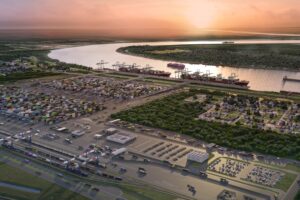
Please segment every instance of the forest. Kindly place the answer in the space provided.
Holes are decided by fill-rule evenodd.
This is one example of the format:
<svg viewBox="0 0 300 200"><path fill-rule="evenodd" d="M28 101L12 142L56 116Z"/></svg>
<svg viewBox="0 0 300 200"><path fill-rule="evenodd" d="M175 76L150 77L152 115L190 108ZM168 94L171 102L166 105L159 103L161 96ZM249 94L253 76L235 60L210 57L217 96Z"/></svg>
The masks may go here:
<svg viewBox="0 0 300 200"><path fill-rule="evenodd" d="M281 134L279 133L236 125L231 125L214 122L210 122L197 119L198 115L205 111L203 108L207 102L200 103L196 102L188 103L183 100L187 98L199 93L205 93L212 96L212 97L225 94L221 92L214 92L203 90L190 89L189 91L181 92L134 108L124 111L112 115L112 118L119 119L126 121L151 127L159 128L191 136L197 139L200 139L210 143L215 143L219 145L235 149L252 152L257 152L282 157L286 157L300 160L300 136L298 135Z"/></svg>
<svg viewBox="0 0 300 200"><path fill-rule="evenodd" d="M300 46L295 44L196 44L190 45L179 45L157 46L151 46L147 45L143 46L132 46L119 48L117 51L121 53L129 54L146 57L163 60L209 65L251 68L275 69L295 71L300 71Z"/></svg>

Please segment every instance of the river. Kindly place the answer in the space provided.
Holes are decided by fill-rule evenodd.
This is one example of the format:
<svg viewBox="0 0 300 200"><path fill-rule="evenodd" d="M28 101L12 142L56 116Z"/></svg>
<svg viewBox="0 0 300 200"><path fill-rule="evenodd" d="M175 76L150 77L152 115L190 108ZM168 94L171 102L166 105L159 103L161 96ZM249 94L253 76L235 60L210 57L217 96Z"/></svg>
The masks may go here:
<svg viewBox="0 0 300 200"><path fill-rule="evenodd" d="M126 55L116 52L117 48L135 45L169 45L192 44L222 44L223 41L170 41L166 42L154 42L132 43L120 43L104 44L83 46L52 50L49 54L49 58L57 59L63 62L72 63L98 68L96 64L101 60L109 63L104 66L108 68L117 62L129 64L137 63L136 64L144 67L147 63L155 69L157 69L171 72L173 77L175 70L167 67L168 61L164 61L140 57L128 55ZM217 66L183 63L189 71L193 72L195 71L206 72L210 71L211 75L216 75L220 73L225 77L228 77L231 73L235 73L241 80L246 80L250 81L249 85L251 90L268 91L273 91L278 92L281 90L300 92L300 82L286 82L283 84L282 80L284 76L300 79L300 72L293 72L281 70L254 69L252 68L239 68L227 66ZM285 44L300 44L300 40L234 40L235 43L244 44L274 44L278 43Z"/></svg>

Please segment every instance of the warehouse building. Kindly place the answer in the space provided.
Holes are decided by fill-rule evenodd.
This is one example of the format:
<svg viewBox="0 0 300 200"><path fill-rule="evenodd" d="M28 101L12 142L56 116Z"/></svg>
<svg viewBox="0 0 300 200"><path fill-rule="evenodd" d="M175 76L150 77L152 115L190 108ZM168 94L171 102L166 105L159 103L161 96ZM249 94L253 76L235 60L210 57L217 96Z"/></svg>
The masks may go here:
<svg viewBox="0 0 300 200"><path fill-rule="evenodd" d="M137 137L133 134L123 133L116 133L114 134L106 137L106 138L108 141L113 142L120 144L125 144L134 140Z"/></svg>

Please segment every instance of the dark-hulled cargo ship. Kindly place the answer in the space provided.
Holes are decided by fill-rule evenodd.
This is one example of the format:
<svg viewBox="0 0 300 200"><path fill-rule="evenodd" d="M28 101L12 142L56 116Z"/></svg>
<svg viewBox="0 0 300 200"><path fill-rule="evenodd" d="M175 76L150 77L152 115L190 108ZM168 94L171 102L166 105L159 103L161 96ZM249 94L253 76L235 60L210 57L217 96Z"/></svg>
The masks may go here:
<svg viewBox="0 0 300 200"><path fill-rule="evenodd" d="M181 78L184 79L199 81L211 83L223 84L228 85L234 85L247 88L249 83L249 81L243 80L238 79L236 75L233 73L227 78L222 77L222 74L218 74L217 76L209 76L208 74L204 74L202 75L198 72L196 72L191 74L187 73L182 73Z"/></svg>
<svg viewBox="0 0 300 200"><path fill-rule="evenodd" d="M168 62L167 67L176 69L181 70L185 69L185 65L184 64L176 63L169 63Z"/></svg>

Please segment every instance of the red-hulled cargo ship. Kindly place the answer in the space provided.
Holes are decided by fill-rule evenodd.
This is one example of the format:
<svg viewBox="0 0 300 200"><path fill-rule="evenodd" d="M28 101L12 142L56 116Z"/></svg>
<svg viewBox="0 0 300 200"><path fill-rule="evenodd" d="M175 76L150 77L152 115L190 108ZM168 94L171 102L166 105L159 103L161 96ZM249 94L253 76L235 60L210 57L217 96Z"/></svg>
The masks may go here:
<svg viewBox="0 0 300 200"><path fill-rule="evenodd" d="M185 65L184 64L176 63L168 63L167 66L168 67L181 70L185 69Z"/></svg>
<svg viewBox="0 0 300 200"><path fill-rule="evenodd" d="M119 71L124 72L133 73L149 75L165 77L170 77L171 73L159 70L154 70L147 68L139 68L132 66L121 66L120 68L119 66Z"/></svg>
<svg viewBox="0 0 300 200"><path fill-rule="evenodd" d="M221 73L216 76L209 76L208 74L204 74L202 75L198 72L196 72L191 74L187 73L182 73L181 78L184 79L200 81L207 82L230 85L234 85L242 87L248 87L249 81L243 80L238 79L236 75L233 73L227 78L223 78Z"/></svg>

